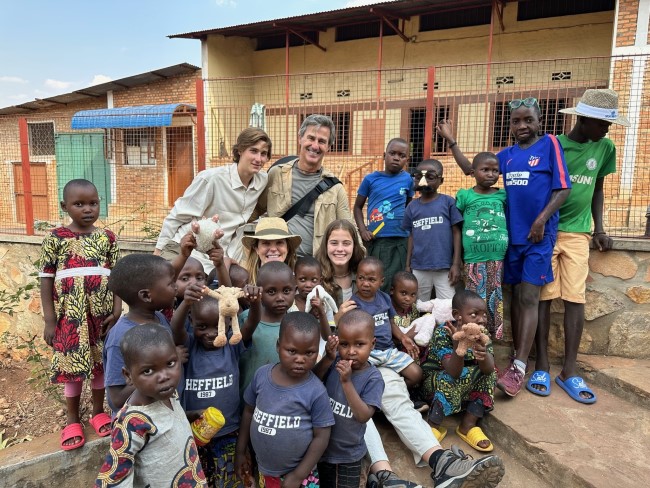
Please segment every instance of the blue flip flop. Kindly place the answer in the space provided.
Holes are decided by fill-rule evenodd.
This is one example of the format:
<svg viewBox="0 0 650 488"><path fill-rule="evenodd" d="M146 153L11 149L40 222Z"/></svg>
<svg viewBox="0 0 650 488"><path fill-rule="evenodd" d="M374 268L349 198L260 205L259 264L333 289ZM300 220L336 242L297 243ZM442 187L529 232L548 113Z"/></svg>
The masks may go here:
<svg viewBox="0 0 650 488"><path fill-rule="evenodd" d="M551 378L549 373L545 371L541 370L535 370L531 375L526 385L527 390L534 394L545 397L550 395L551 391ZM539 390L533 387L535 385L541 385L545 387L545 390Z"/></svg>
<svg viewBox="0 0 650 488"><path fill-rule="evenodd" d="M587 404L591 404L595 403L597 399L595 394L587 385L583 378L576 376L570 377L563 382L558 375L555 379L555 381L571 398L580 403ZM583 398L579 395L582 391L590 394L592 398Z"/></svg>

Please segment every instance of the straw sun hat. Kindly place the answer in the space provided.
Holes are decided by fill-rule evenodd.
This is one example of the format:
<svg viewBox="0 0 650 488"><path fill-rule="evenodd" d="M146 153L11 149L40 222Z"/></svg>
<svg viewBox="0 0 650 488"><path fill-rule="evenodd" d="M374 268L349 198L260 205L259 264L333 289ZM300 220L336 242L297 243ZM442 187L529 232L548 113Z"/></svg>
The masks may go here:
<svg viewBox="0 0 650 488"><path fill-rule="evenodd" d="M249 251L255 242L261 240L274 240L285 239L296 248L301 244L301 237L297 235L291 234L289 232L287 224L282 218L274 217L266 217L260 219L255 228L255 233L251 236L243 236L242 243Z"/></svg>
<svg viewBox="0 0 650 488"><path fill-rule="evenodd" d="M627 118L618 114L618 95L615 91L607 89L587 89L584 93L576 107L559 110L562 113L582 116L595 119L606 121L611 123L629 127L630 123Z"/></svg>

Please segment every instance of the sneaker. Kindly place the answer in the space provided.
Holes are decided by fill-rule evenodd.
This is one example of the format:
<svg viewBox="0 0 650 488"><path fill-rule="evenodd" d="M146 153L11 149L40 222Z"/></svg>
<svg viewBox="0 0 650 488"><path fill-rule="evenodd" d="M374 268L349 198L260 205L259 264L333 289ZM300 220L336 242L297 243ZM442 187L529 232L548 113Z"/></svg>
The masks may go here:
<svg viewBox="0 0 650 488"><path fill-rule="evenodd" d="M423 413L427 412L429 410L429 406L426 402L417 400L419 401L417 401L412 402L414 403L414 407L418 412Z"/></svg>
<svg viewBox="0 0 650 488"><path fill-rule="evenodd" d="M437 463L435 469L431 475L436 488L495 488L501 480L505 472L502 460L498 456L492 455L474 460L456 446L452 446L450 450L444 450Z"/></svg>
<svg viewBox="0 0 650 488"><path fill-rule="evenodd" d="M500 376L497 381L496 386L508 396L513 397L517 395L521 389L524 382L524 376L514 364L511 364Z"/></svg>
<svg viewBox="0 0 650 488"><path fill-rule="evenodd" d="M394 472L386 470L382 470L374 474L369 474L367 484L367 488L380 488L384 487L401 488L424 488L420 485L406 480L399 479Z"/></svg>

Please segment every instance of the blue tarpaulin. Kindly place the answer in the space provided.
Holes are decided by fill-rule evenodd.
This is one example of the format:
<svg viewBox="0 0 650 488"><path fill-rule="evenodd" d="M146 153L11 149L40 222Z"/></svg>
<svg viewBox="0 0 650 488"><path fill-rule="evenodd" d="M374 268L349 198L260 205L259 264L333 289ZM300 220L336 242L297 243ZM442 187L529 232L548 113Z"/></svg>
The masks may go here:
<svg viewBox="0 0 650 488"><path fill-rule="evenodd" d="M172 122L172 117L179 107L186 107L192 110L196 109L192 105L176 103L178 104L149 105L106 109L87 110L81 111L74 114L72 119L71 128L76 129L115 128L126 128L159 127L170 126Z"/></svg>

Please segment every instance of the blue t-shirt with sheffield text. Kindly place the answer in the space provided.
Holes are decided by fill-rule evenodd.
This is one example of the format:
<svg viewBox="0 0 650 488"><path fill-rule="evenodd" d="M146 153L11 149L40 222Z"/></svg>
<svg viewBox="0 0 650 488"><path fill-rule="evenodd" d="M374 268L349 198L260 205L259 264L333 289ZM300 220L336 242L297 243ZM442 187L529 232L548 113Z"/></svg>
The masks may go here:
<svg viewBox="0 0 650 488"><path fill-rule="evenodd" d="M405 210L407 198L412 198L414 194L413 185L413 180L409 174L402 170L397 174L389 174L379 171L375 171L364 178L358 190L358 194L367 198L367 228L376 238L389 237L408 237L408 232L401 228L401 224Z"/></svg>
<svg viewBox="0 0 650 488"><path fill-rule="evenodd" d="M562 147L554 136L546 134L528 148L523 149L516 145L508 147L497 154L507 196L506 217L510 243L517 245L531 244L528 237L533 222L546 206L550 200L552 192L556 190L571 188L570 178L565 161ZM557 233L558 219L559 213L555 212L547 221L545 225L544 234L555 237Z"/></svg>
<svg viewBox="0 0 650 488"><path fill-rule="evenodd" d="M240 418L239 371L239 357L246 348L243 341L235 345L228 344L212 350L206 350L193 335L188 338L189 359L185 366L185 386L181 399L181 404L186 411L201 410L211 406L220 410L225 418L226 424L217 432L217 437L225 435L235 431L239 428Z"/></svg>
<svg viewBox="0 0 650 488"><path fill-rule="evenodd" d="M456 207L454 198L439 193L437 198L429 202L422 203L420 199L413 200L409 205L406 210L402 225L405 230L412 234L412 243L411 268L418 270L442 270L451 268L453 260L453 241L452 226L461 223L463 219L462 215Z"/></svg>
<svg viewBox="0 0 650 488"><path fill-rule="evenodd" d="M395 347L392 338L392 330L390 320L393 319L396 313L389 295L379 289L371 302L360 298L357 294L353 294L351 299L357 304L358 308L370 314L374 318L375 324L375 336L376 340L375 349L380 350L387 350Z"/></svg>
<svg viewBox="0 0 650 488"><path fill-rule="evenodd" d="M272 381L271 372L276 365L265 365L258 370L244 394L244 401L255 408L250 428L250 436L261 474L269 476L282 476L294 470L302 460L313 439L313 429L329 427L335 424L327 392L320 380L311 371L303 382L287 387L278 385Z"/></svg>
<svg viewBox="0 0 650 488"><path fill-rule="evenodd" d="M327 390L332 411L334 415L335 423L331 431L328 447L322 457L321 461L333 464L350 463L360 460L367 451L364 436L366 429L366 423L359 422L354 417L348 401L344 393L339 373L336 369L336 364L341 359L337 357L336 361L331 365L327 373L325 384ZM381 374L375 366L368 365L364 370L352 371L351 380L354 387L362 401L367 405L380 409L384 386L384 382Z"/></svg>
<svg viewBox="0 0 650 488"><path fill-rule="evenodd" d="M114 326L110 329L105 341L102 353L102 357L104 368L104 383L106 390L107 403L111 409L114 416L121 407L117 407L112 404L108 391L108 387L115 386L123 386L127 384L122 372L124 365L124 360L120 348L120 341L126 332L138 324L130 320L126 315L122 315L117 321ZM169 323L163 314L159 312L155 312L155 317L160 324L168 329L171 336L171 328ZM182 376L178 389L182 391L183 381Z"/></svg>

